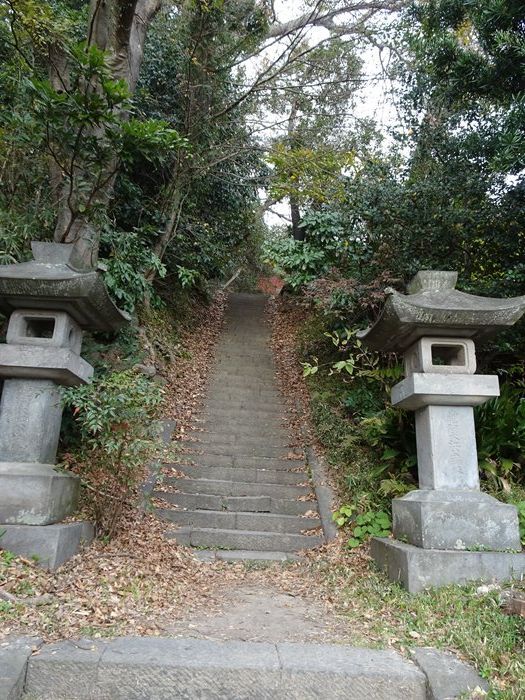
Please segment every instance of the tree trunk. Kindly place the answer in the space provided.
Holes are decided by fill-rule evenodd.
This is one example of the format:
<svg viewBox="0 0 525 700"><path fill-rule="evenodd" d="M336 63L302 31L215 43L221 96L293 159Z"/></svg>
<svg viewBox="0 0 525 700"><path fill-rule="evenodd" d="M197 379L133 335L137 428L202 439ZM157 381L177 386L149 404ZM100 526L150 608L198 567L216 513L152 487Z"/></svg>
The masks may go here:
<svg viewBox="0 0 525 700"><path fill-rule="evenodd" d="M305 236L305 232L300 226L301 220L301 216L298 202L296 196L290 195L289 199L293 238L298 241L303 241ZM295 98L290 105L290 114L288 119L287 132L290 147L292 150L298 146L298 140L296 132L297 122L297 114L298 108L297 101Z"/></svg>
<svg viewBox="0 0 525 700"><path fill-rule="evenodd" d="M148 27L161 6L161 0L91 0L87 36L88 46L95 46L109 54L108 60L114 79L124 79L131 94L135 90L144 53L144 43ZM82 214L78 209L81 166L66 176L53 162L50 167L50 178L57 205L57 220L54 235L54 241L74 243L72 261L80 268L96 268L100 233L90 221L89 213ZM90 204L98 210L107 208L112 195L119 161L115 158L110 160L98 180L90 198ZM50 79L55 89L67 89L68 77L67 62L57 49L50 49ZM97 137L104 138L104 133L97 133Z"/></svg>
<svg viewBox="0 0 525 700"><path fill-rule="evenodd" d="M304 229L300 226L301 220L301 216L299 206L296 201L294 197L290 196L290 209L292 225L292 234L294 239L298 241L303 241L305 238L305 233Z"/></svg>

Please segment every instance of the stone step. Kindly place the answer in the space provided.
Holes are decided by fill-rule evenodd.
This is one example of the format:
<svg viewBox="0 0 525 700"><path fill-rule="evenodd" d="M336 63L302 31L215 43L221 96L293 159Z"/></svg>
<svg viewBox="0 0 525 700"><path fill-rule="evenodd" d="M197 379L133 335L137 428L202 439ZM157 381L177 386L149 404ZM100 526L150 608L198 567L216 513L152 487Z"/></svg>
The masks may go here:
<svg viewBox="0 0 525 700"><path fill-rule="evenodd" d="M300 534L304 531L320 527L320 520L313 518L265 513L241 512L232 512L205 510L189 510L161 509L157 508L155 513L164 519L182 526L189 526L196 528L233 530L274 532L288 534Z"/></svg>
<svg viewBox="0 0 525 700"><path fill-rule="evenodd" d="M214 376L220 376L225 379L229 380L240 379L244 379L248 380L253 379L261 381L266 379L270 386L274 386L276 375L276 369L268 367L261 367L251 364L235 364L231 363L230 365L215 365L214 370Z"/></svg>
<svg viewBox="0 0 525 700"><path fill-rule="evenodd" d="M275 416L281 416L285 414L285 410L279 402L271 401L256 401L248 399L234 400L223 397L221 398L207 398L204 405L204 414L220 415L226 412L248 413L254 417Z"/></svg>
<svg viewBox="0 0 525 700"><path fill-rule="evenodd" d="M171 700L175 699L232 700L268 700L329 698L333 700L424 700L431 697L457 697L463 692L450 692L451 683L443 680L447 667L443 661L441 678L447 692L440 692L417 666L392 650L361 649L341 645L229 641L187 638L159 638L149 636L86 640L80 643L74 640L46 644L28 660L27 673L24 667L25 696L34 700L90 700L96 698L108 700ZM469 686L465 684L458 689L466 692Z"/></svg>
<svg viewBox="0 0 525 700"><path fill-rule="evenodd" d="M221 480L179 478L181 479L165 480L169 485L170 481L181 493L192 494L202 494L232 496L266 496L271 498L284 499L295 499L308 496L312 494L311 488L304 486L256 483L246 482L236 482Z"/></svg>
<svg viewBox="0 0 525 700"><path fill-rule="evenodd" d="M254 361L253 358L246 357L241 353L234 354L231 351L227 352L222 352L217 354L217 359L212 367L217 369L228 368L229 371L234 372L238 368L244 370L251 371L255 369L262 369L266 370L270 369L275 371L275 365L273 358L269 357L267 353L258 356L257 361Z"/></svg>
<svg viewBox="0 0 525 700"><path fill-rule="evenodd" d="M265 362L262 358L254 362L249 360L245 362L241 357L237 358L222 359L215 363L212 370L212 374L219 373L227 376L238 375L256 376L260 373L263 376L272 376L272 382L275 382L275 377L276 369L272 361Z"/></svg>
<svg viewBox="0 0 525 700"><path fill-rule="evenodd" d="M215 385L217 386L237 388L250 388L250 387L270 389L276 389L276 380L273 371L268 369L263 372L258 372L254 374L252 370L239 368L235 371L231 369L227 371L216 368L214 372L214 381L207 386L211 387Z"/></svg>
<svg viewBox="0 0 525 700"><path fill-rule="evenodd" d="M235 530L214 528L182 527L181 528L167 531L166 536L175 539L178 544L187 546L212 548L217 547L229 549L250 549L262 551L276 551L293 552L320 546L324 541L322 536L246 530Z"/></svg>
<svg viewBox="0 0 525 700"><path fill-rule="evenodd" d="M258 438L271 437L275 435L281 435L288 438L288 433L280 420L276 420L271 422L267 421L264 423L255 423L251 420L241 422L237 420L210 417L199 420L195 423L196 428L202 429L204 433L211 432L225 435L234 432L237 437L244 436Z"/></svg>
<svg viewBox="0 0 525 700"><path fill-rule="evenodd" d="M217 347L217 352L223 355L227 356L231 353L241 352L243 357L252 359L254 355L268 355L268 337L262 337L253 343L247 338L238 336L231 342L220 343Z"/></svg>
<svg viewBox="0 0 525 700"><path fill-rule="evenodd" d="M301 557L296 554L288 552L278 552L247 550L228 550L200 549L195 551L194 556L201 561L206 562L222 561L227 562L258 562L271 564L275 562L279 562L283 563L300 561Z"/></svg>
<svg viewBox="0 0 525 700"><path fill-rule="evenodd" d="M308 481L308 475L304 472L290 472L282 470L269 470L250 468L235 467L193 466L187 465L179 468L188 478L197 479L201 479L224 480L272 484L289 484L298 485ZM165 481L167 484L174 483L172 477L168 477Z"/></svg>
<svg viewBox="0 0 525 700"><path fill-rule="evenodd" d="M268 431L266 435L261 435L260 431L256 429L256 434L248 434L245 432L239 432L236 425L231 424L229 429L216 431L208 429L196 430L187 433L187 437L192 440L202 443L214 443L223 445L228 444L240 446L249 446L253 448L260 447L272 447L289 450L288 443L288 434L283 430L276 430Z"/></svg>
<svg viewBox="0 0 525 700"><path fill-rule="evenodd" d="M300 501L289 499L272 498L268 496L224 496L201 493L191 494L156 491L153 495L179 508L193 510L214 510L234 512L266 512L287 515L303 515L307 512L312 511L317 512L316 502Z"/></svg>
<svg viewBox="0 0 525 700"><path fill-rule="evenodd" d="M224 360L236 361L238 360L243 361L247 364L259 365L266 362L266 366L270 366L271 361L268 356L268 350L253 351L249 349L243 349L238 347L238 345L230 345L217 348L217 351Z"/></svg>
<svg viewBox="0 0 525 700"><path fill-rule="evenodd" d="M269 446L260 446L242 443L238 444L222 444L212 441L193 441L184 443L185 453L191 454L208 453L213 451L214 454L226 456L239 457L253 457L267 459L279 459L285 457L287 453L293 451L290 446L275 447Z"/></svg>
<svg viewBox="0 0 525 700"><path fill-rule="evenodd" d="M239 400L233 401L228 399L205 396L203 399L203 412L205 416L210 413L217 414L219 411L244 412L248 411L255 421L257 419L263 420L267 418L274 420L281 420L286 413L284 405L281 401L245 400Z"/></svg>
<svg viewBox="0 0 525 700"><path fill-rule="evenodd" d="M234 467L264 469L289 471L302 468L304 465L304 460L293 460L273 458L245 456L226 455L207 453L187 453L181 456L178 462L166 465L180 469L182 465Z"/></svg>
<svg viewBox="0 0 525 700"><path fill-rule="evenodd" d="M239 387L230 387L221 386L217 387L211 387L207 393L207 402L214 401L227 401L231 403L238 403L249 402L256 405L265 404L276 404L281 406L282 398L278 392L266 389L248 388L244 389Z"/></svg>

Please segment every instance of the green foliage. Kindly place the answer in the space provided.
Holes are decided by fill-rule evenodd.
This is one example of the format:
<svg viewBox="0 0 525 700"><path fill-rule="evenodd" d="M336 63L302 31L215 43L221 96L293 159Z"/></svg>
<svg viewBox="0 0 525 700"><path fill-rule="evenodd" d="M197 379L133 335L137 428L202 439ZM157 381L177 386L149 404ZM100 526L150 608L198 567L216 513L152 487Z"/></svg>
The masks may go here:
<svg viewBox="0 0 525 700"><path fill-rule="evenodd" d="M355 517L355 525L351 532L351 536L346 545L350 548L356 548L371 537L386 537L390 534L391 524L390 516L383 511L369 511Z"/></svg>
<svg viewBox="0 0 525 700"><path fill-rule="evenodd" d="M151 164L159 166L166 164L174 152L180 149L189 150L189 141L180 135L178 131L170 127L167 121L155 119L141 120L134 118L122 123L122 157L126 160L132 162L140 157Z"/></svg>
<svg viewBox="0 0 525 700"><path fill-rule="evenodd" d="M122 114L130 105L130 94L124 81L114 79L107 55L95 46L88 46L83 42L70 48L70 86L57 89L49 80L34 78L30 80L33 108L32 137L37 137L40 147L46 148L50 157L70 182L77 199L74 205L74 213L87 214L97 203L96 197L106 184L107 168L118 153L121 134Z"/></svg>
<svg viewBox="0 0 525 700"><path fill-rule="evenodd" d="M330 264L329 256L322 250L306 241L297 241L287 236L285 237L275 238L265 244L264 261L272 266L278 274L282 275L286 281L292 288L297 289L326 272Z"/></svg>
<svg viewBox="0 0 525 700"><path fill-rule="evenodd" d="M118 526L123 511L136 495L136 490L142 478L146 462L152 455L155 445L155 437L152 431L152 422L162 398L161 388L142 375L129 370L109 374L94 379L91 383L64 390L64 405L72 410L81 438L80 453L69 457L70 465L79 471L86 487L90 508L99 533L111 536Z"/></svg>
<svg viewBox="0 0 525 700"><path fill-rule="evenodd" d="M509 369L507 378L502 384L499 397L490 401L476 409L476 419L479 457L481 466L487 479L492 482L493 488L509 490L513 482L524 483L523 466L525 462L525 400L524 395L525 383L521 366Z"/></svg>
<svg viewBox="0 0 525 700"><path fill-rule="evenodd" d="M419 33L413 40L415 55L424 68L437 95L458 108L484 107L487 103L495 109L493 122L494 132L492 138L495 148L491 164L498 168L519 172L525 163L525 134L523 127L525 112L525 75L523 69L525 42L523 30L523 6L520 0L478 0L474 2L461 2L457 0L433 0L428 3L419 2L415 4L415 16L419 23Z"/></svg>
<svg viewBox="0 0 525 700"><path fill-rule="evenodd" d="M324 203L330 201L336 201L344 197L344 183L341 175L343 170L352 165L355 157L353 153L341 151L330 146L289 148L284 144L279 142L274 144L268 156L268 161L272 167L272 176L270 188L270 197L280 200L286 197L292 197L300 204Z"/></svg>
<svg viewBox="0 0 525 700"><path fill-rule="evenodd" d="M348 241L344 239L340 216L336 213L327 209L316 210L304 215L301 226L305 233L305 240L301 241L290 238L287 234L275 235L267 240L263 252L263 258L266 264L270 265L285 278L288 284L294 289L298 289L317 278L321 277L335 265L341 263L348 250Z"/></svg>
<svg viewBox="0 0 525 700"><path fill-rule="evenodd" d="M166 273L166 268L160 260L146 243L144 231L120 232L104 229L101 238L101 261L106 267L104 277L108 290L120 308L129 311L133 311L137 305L147 299L155 301L159 301L152 284L147 274L153 270L161 279Z"/></svg>
<svg viewBox="0 0 525 700"><path fill-rule="evenodd" d="M196 270L189 269L181 265L177 265L177 276L183 289L193 287L196 283L199 277L199 272Z"/></svg>
<svg viewBox="0 0 525 700"><path fill-rule="evenodd" d="M349 523L354 515L355 510L354 506L350 505L343 505L333 513L332 518L339 527L343 527Z"/></svg>
<svg viewBox="0 0 525 700"><path fill-rule="evenodd" d="M16 555L8 550L4 550L0 551L0 559L3 565L8 566L16 559ZM0 537L5 531L5 530L2 532L0 532Z"/></svg>
<svg viewBox="0 0 525 700"><path fill-rule="evenodd" d="M391 522L390 518L386 512L382 511L368 511L360 514L356 514L356 507L352 505L342 505L333 515L333 519L339 527L352 526L350 532L350 537L347 543L348 548L352 549L357 547L364 543L371 537L386 537L390 534Z"/></svg>

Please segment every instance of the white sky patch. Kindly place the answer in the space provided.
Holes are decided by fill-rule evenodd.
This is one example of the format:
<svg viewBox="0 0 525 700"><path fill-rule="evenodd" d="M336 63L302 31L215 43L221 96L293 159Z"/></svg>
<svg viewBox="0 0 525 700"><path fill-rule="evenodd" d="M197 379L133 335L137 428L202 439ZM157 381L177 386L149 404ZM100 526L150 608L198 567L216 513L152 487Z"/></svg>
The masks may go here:
<svg viewBox="0 0 525 700"><path fill-rule="evenodd" d="M352 116L358 119L372 119L379 131L383 133L397 121L397 114L391 98L391 83L384 77L384 68L389 59L388 50L370 46L362 52L364 85L356 91L355 107ZM257 136L263 144L280 133L285 134L286 122L283 123L283 115L274 114L266 110L259 118L254 118L252 124L257 130ZM276 58L286 45L284 39L273 44L256 58L245 63L243 67L250 79L254 79L263 66ZM301 0L275 0L274 6L278 22L284 22L294 19L309 10ZM289 207L287 201L283 200L272 207L265 215L265 221L270 226L286 224L289 220ZM319 43L328 36L328 30L321 27L313 27L304 32L304 40L308 39L311 44ZM265 192L261 189L260 196L263 201L265 198ZM340 15L340 21L344 21L344 15Z"/></svg>

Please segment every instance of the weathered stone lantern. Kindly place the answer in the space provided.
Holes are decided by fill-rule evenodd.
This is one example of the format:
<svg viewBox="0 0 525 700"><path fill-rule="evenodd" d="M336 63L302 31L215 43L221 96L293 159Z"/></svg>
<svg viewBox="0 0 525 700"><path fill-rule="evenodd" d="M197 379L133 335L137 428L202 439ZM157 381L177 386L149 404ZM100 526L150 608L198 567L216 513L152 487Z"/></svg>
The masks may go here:
<svg viewBox="0 0 525 700"><path fill-rule="evenodd" d="M6 344L0 345L0 376L4 381L0 405L0 547L28 556L36 556L43 566L54 569L77 552L81 540L92 537L90 524L78 522L61 522L75 511L79 488L79 477L56 469L55 463L62 416L60 385L70 386L88 381L94 369L80 357L83 330L115 331L128 320L109 298L100 272L76 270L70 262L72 246L67 244L33 243L34 261L0 267L0 310L9 317Z"/></svg>
<svg viewBox="0 0 525 700"><path fill-rule="evenodd" d="M521 554L517 510L480 491L473 407L499 395L498 377L490 375L476 375L475 341L484 340L517 322L525 311L525 298L497 299L474 296L456 290L457 272L421 271L412 280L406 296L390 289L383 313L373 326L359 334L364 344L373 350L402 353L405 361L405 379L392 388L392 404L415 412L419 484L419 489L393 501L393 539L374 538L371 555L392 580L398 580L412 593L428 587L477 580L506 580L525 574L525 554Z"/></svg>

